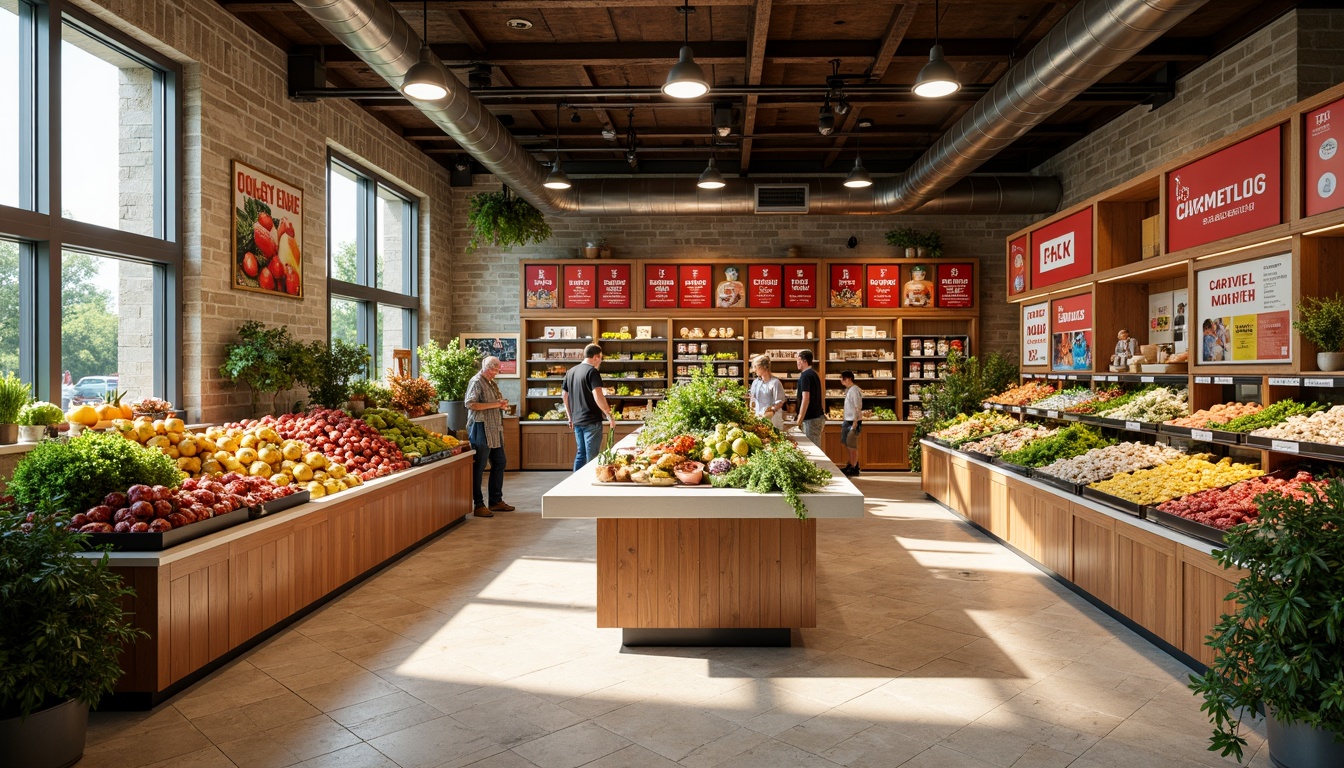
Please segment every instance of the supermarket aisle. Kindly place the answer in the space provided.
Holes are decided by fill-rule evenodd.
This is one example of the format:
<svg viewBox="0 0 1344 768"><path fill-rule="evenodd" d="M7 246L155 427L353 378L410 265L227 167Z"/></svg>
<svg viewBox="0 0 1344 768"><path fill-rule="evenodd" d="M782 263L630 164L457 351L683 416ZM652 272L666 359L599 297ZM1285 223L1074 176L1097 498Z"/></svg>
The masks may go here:
<svg viewBox="0 0 1344 768"><path fill-rule="evenodd" d="M1205 750L1208 728L1185 684L1186 669L922 496L916 476L866 475L858 481L870 500L862 521L825 521L819 528L819 629L801 631L790 649L619 649L619 631L593 629L594 527L590 521L543 521L538 514L540 493L563 477L560 473L522 473L509 476L508 497L519 512L468 521L153 712L94 714L85 766L258 766L463 766L540 768L854 766L1072 768L1235 766ZM1251 765L1268 766L1267 755L1257 754Z"/></svg>

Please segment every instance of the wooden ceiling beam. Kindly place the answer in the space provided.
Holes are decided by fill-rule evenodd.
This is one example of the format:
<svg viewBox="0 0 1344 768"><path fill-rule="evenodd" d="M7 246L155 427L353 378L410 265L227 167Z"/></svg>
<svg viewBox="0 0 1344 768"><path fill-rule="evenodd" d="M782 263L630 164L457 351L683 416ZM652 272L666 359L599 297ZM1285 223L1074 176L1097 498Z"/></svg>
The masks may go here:
<svg viewBox="0 0 1344 768"><path fill-rule="evenodd" d="M913 138L929 141L944 131L939 125L901 130L879 129L863 132L864 138ZM638 136L642 139L687 140L700 140L705 138L705 132L696 125L674 128L640 131ZM806 140L829 141L833 137L824 137L814 131L783 131L758 132L750 136L733 134L728 139L743 140L749 138L759 141L786 140ZM1086 134L1088 127L1080 124L1062 124L1031 131L1030 136L1036 138L1078 138ZM402 138L411 141L431 143L453 142L452 138L436 129L409 129L402 132ZM604 141L597 131L579 131L561 135L562 142ZM513 133L519 141L534 140L554 140L554 135L521 130Z"/></svg>
<svg viewBox="0 0 1344 768"><path fill-rule="evenodd" d="M448 7L461 11L542 11L554 9L599 9L641 7L676 7L683 4L683 0L428 0L431 9ZM217 0L218 4L233 13L304 13L295 3L282 0ZM775 6L835 6L854 5L854 0L772 0ZM1021 7L1021 0L945 0L946 5L1006 6ZM753 7L756 0L695 0L694 5L701 7ZM399 10L414 12L421 11L421 0L397 0L392 4Z"/></svg>
<svg viewBox="0 0 1344 768"><path fill-rule="evenodd" d="M918 9L919 0L912 0L896 8L885 32L877 52L866 71L874 81L880 82L901 45ZM840 135L835 138L832 149L825 158L823 167L828 167L837 160L849 136L857 126L862 108L851 104L850 114L846 115L839 131Z"/></svg>
<svg viewBox="0 0 1344 768"><path fill-rule="evenodd" d="M746 56L746 85L760 85L768 44L768 37L773 0L757 0L751 14L751 35ZM757 112L759 97L754 95L746 97L743 116L743 139L740 151L740 170L744 173L749 170Z"/></svg>

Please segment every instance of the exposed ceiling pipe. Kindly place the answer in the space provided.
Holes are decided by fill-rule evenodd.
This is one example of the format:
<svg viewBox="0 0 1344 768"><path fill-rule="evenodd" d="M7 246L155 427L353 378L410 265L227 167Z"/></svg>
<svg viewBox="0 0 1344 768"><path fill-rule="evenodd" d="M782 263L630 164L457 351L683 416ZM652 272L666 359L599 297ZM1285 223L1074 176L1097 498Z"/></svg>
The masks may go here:
<svg viewBox="0 0 1344 768"><path fill-rule="evenodd" d="M1060 199L1058 180L1010 176L989 182L966 179L975 169L1205 3L1205 0L1083 0L1015 67L904 174L878 180L873 187L857 192L842 187L839 179L811 179L811 213L900 213L915 210L950 213L1038 213L1054 211ZM502 182L547 214L744 214L753 212L752 183L740 180L712 193L697 189L694 179L676 180L604 179L578 180L570 190L552 191L541 186L547 172L464 86L435 102L416 102L422 111ZM394 87L418 59L420 39L388 0L294 0L301 7ZM930 202L946 192L949 199L935 205Z"/></svg>

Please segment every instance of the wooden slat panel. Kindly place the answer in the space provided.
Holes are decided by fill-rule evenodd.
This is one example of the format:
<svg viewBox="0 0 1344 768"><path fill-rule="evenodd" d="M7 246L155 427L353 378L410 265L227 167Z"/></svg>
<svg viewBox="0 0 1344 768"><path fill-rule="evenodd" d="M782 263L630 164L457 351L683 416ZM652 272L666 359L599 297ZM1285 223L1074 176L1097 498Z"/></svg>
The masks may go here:
<svg viewBox="0 0 1344 768"><path fill-rule="evenodd" d="M716 521L711 519L701 519L699 534L700 547L699 586L698 590L699 610L699 627L711 627L719 625L719 537Z"/></svg>
<svg viewBox="0 0 1344 768"><path fill-rule="evenodd" d="M655 574L656 590L656 619L660 627L671 627L678 626L679 574L679 562L682 531L683 520L672 520L660 536L655 530L655 538L659 551L658 566Z"/></svg>
<svg viewBox="0 0 1344 768"><path fill-rule="evenodd" d="M1180 621L1180 579L1174 542L1125 526L1117 529L1116 608L1142 626L1173 645L1179 645L1181 641Z"/></svg>
<svg viewBox="0 0 1344 768"><path fill-rule="evenodd" d="M209 591L210 597L209 624L210 649L209 660L217 659L231 649L229 631L229 584L231 565L227 559L212 565L209 570Z"/></svg>
<svg viewBox="0 0 1344 768"><path fill-rule="evenodd" d="M743 521L739 529L738 541L739 553L737 568L739 583L739 626L752 627L761 627L760 560L760 544L761 532L766 526L754 525L749 521Z"/></svg>
<svg viewBox="0 0 1344 768"><path fill-rule="evenodd" d="M801 551L803 544L803 526L796 521L781 521L780 531L781 569L781 604L780 625L791 627L801 626L803 611L801 586L796 575L802 567Z"/></svg>
<svg viewBox="0 0 1344 768"><path fill-rule="evenodd" d="M618 545L617 576L619 594L618 611L618 626L639 626L638 605L638 532L637 521L629 520L617 520Z"/></svg>
<svg viewBox="0 0 1344 768"><path fill-rule="evenodd" d="M781 525L789 521L761 521L759 541L761 570L760 588L761 594L761 627L781 627L781 594L782 586L780 544L781 540Z"/></svg>
<svg viewBox="0 0 1344 768"><path fill-rule="evenodd" d="M678 520L678 541L677 556L678 584L676 614L676 623L672 626L683 627L702 627L698 589L700 569L700 537L701 521L697 519Z"/></svg>
<svg viewBox="0 0 1344 768"><path fill-rule="evenodd" d="M1224 599L1235 589L1235 582L1209 572L1188 562L1182 564L1183 621L1180 649L1206 665L1213 664L1214 652L1203 641L1223 614L1236 613L1237 603Z"/></svg>
<svg viewBox="0 0 1344 768"><path fill-rule="evenodd" d="M1079 513L1079 508L1075 505L1072 510L1073 532L1073 546L1072 579L1078 586L1108 604L1115 605L1115 558L1116 540L1113 521L1100 515Z"/></svg>
<svg viewBox="0 0 1344 768"><path fill-rule="evenodd" d="M740 627L739 591L737 567L739 558L738 551L738 521L734 519L720 519L714 521L718 532L719 542L719 594L718 627Z"/></svg>
<svg viewBox="0 0 1344 768"><path fill-rule="evenodd" d="M800 620L798 624L788 626L809 627L816 627L816 522L813 518L799 522L786 520L781 522L786 525L801 525L802 531L800 554L800 568L797 575L800 585L801 603Z"/></svg>
<svg viewBox="0 0 1344 768"><path fill-rule="evenodd" d="M637 552L638 572L638 582L637 611L639 626L657 626L658 616L659 591L656 574L658 569L660 554L660 547L658 543L658 523L663 521L645 519L636 521L638 534Z"/></svg>
<svg viewBox="0 0 1344 768"><path fill-rule="evenodd" d="M602 628L618 627L618 607L620 600L620 593L618 580L619 560L618 521L613 519L599 519L597 523L597 592L596 599L597 627Z"/></svg>
<svg viewBox="0 0 1344 768"><path fill-rule="evenodd" d="M211 599L210 590L211 584L210 569L195 572L187 577L191 634L189 641L189 652L188 657L190 666L181 670L180 676L175 669L175 678L189 674L191 670L206 665L212 657L211 652Z"/></svg>
<svg viewBox="0 0 1344 768"><path fill-rule="evenodd" d="M169 674L172 679L179 679L186 671L191 669L191 597L190 582L191 576L187 575L171 582L169 586Z"/></svg>

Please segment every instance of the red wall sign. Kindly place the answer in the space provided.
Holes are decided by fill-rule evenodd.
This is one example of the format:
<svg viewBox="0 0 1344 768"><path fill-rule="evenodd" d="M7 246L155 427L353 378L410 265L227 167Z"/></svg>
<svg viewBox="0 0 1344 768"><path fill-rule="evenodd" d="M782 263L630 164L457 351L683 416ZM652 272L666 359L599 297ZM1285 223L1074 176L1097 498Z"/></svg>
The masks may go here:
<svg viewBox="0 0 1344 768"><path fill-rule="evenodd" d="M1055 370L1091 371L1093 347L1092 314L1092 293L1051 301L1051 367Z"/></svg>
<svg viewBox="0 0 1344 768"><path fill-rule="evenodd" d="M707 309L713 306L712 298L713 290L713 265L683 265L679 267L680 297L680 308Z"/></svg>
<svg viewBox="0 0 1344 768"><path fill-rule="evenodd" d="M558 308L558 265L525 265L525 307L529 309L549 309Z"/></svg>
<svg viewBox="0 0 1344 768"><path fill-rule="evenodd" d="M784 295L783 306L787 308L805 308L810 309L816 307L817 295L816 264L788 264L783 267L784 279Z"/></svg>
<svg viewBox="0 0 1344 768"><path fill-rule="evenodd" d="M868 294L867 306L871 308L895 308L900 306L900 293L901 285L900 266L895 264L872 264L866 266L866 278Z"/></svg>
<svg viewBox="0 0 1344 768"><path fill-rule="evenodd" d="M1076 296L1054 300L1052 304L1052 332L1058 333L1089 329L1093 326L1091 320L1092 308L1092 295L1090 293Z"/></svg>
<svg viewBox="0 0 1344 768"><path fill-rule="evenodd" d="M564 308L586 308L590 309L596 307L596 267L592 265L564 265L563 276L562 304Z"/></svg>
<svg viewBox="0 0 1344 768"><path fill-rule="evenodd" d="M753 264L748 266L748 306L755 308L778 308L782 306L782 269L780 265L768 264Z"/></svg>
<svg viewBox="0 0 1344 768"><path fill-rule="evenodd" d="M674 308L678 307L677 272L677 265L665 265L646 264L645 269L645 299L644 303L646 308Z"/></svg>
<svg viewBox="0 0 1344 768"><path fill-rule="evenodd" d="M1169 202L1167 217L1168 252L1177 251L1278 224L1282 222L1281 167L1281 127L1276 127L1169 173L1167 181Z"/></svg>
<svg viewBox="0 0 1344 768"><path fill-rule="evenodd" d="M631 293L630 266L623 264L617 265L603 265L597 268L599 285L598 302L598 308L605 309L629 309L631 305Z"/></svg>
<svg viewBox="0 0 1344 768"><path fill-rule="evenodd" d="M950 309L972 308L974 304L973 277L973 265L968 263L952 263L948 264L938 263L937 270L936 307Z"/></svg>
<svg viewBox="0 0 1344 768"><path fill-rule="evenodd" d="M1092 211L1090 207L1030 233L1031 250L1030 285L1034 289L1085 276L1093 271L1093 244Z"/></svg>
<svg viewBox="0 0 1344 768"><path fill-rule="evenodd" d="M1009 261L1008 269L1009 281L1008 291L1009 295L1013 295L1024 292L1027 288L1026 278L1027 274L1027 237L1023 236L1010 242L1008 255Z"/></svg>
<svg viewBox="0 0 1344 768"><path fill-rule="evenodd" d="M834 308L860 308L864 306L863 266L859 264L832 264L830 268L830 282L829 307Z"/></svg>
<svg viewBox="0 0 1344 768"><path fill-rule="evenodd" d="M1344 98L1306 115L1304 121L1304 135L1303 150L1305 161L1305 213L1309 216L1344 207L1344 193L1339 193L1340 182L1344 175L1344 152L1340 152L1340 143L1344 138ZM1340 112L1339 120L1334 119L1334 112Z"/></svg>

